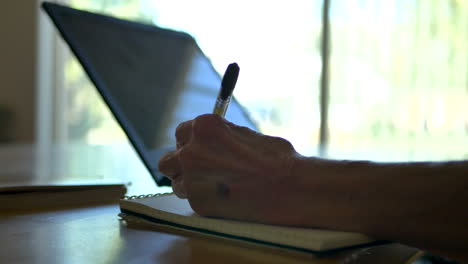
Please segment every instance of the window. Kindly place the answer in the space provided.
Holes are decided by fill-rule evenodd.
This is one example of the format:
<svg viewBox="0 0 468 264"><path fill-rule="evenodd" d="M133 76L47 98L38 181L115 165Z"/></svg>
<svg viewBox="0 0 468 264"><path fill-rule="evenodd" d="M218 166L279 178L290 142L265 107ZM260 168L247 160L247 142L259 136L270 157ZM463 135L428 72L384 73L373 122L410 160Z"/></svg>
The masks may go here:
<svg viewBox="0 0 468 264"><path fill-rule="evenodd" d="M222 73L230 62L238 62L242 71L234 94L248 110L257 122L264 133L280 136L285 134L301 152L314 153L318 144L319 108L317 103L319 77L320 77L320 55L318 47L321 27L320 10L320 1L296 1L292 4L286 1L238 1L234 4L228 5L221 1L114 1L70 0L69 5L76 8L89 10L147 23L154 23L159 26L187 32L194 36L217 70ZM126 139L125 138L80 66L68 49L63 47L63 86L65 90L64 97L68 104L63 117L62 132L64 140L94 144L114 144ZM305 121L303 113L308 113Z"/></svg>
<svg viewBox="0 0 468 264"><path fill-rule="evenodd" d="M249 0L229 1L201 0L197 1L171 0L156 1L142 0L121 1L117 0L70 0L66 3L74 7L188 32L195 37L218 71L223 72L227 64L234 61L239 63L242 71L234 94L259 124L261 132L286 138L304 155L323 155L333 158L386 160L432 160L468 158L468 57L468 2L461 0L397 0L383 1L361 0L301 0L293 1ZM90 145L126 145L126 139L81 68L65 46L58 41L60 48L57 63L64 65L56 73L56 78L64 89L55 89L62 115L56 116L55 137L68 142ZM324 80L322 74L324 65L328 71Z"/></svg>
<svg viewBox="0 0 468 264"><path fill-rule="evenodd" d="M370 158L378 160L421 160L468 159L468 83L468 2L453 0L444 1L430 0L352 1L332 0L330 15L332 30L329 99L329 155L335 157Z"/></svg>

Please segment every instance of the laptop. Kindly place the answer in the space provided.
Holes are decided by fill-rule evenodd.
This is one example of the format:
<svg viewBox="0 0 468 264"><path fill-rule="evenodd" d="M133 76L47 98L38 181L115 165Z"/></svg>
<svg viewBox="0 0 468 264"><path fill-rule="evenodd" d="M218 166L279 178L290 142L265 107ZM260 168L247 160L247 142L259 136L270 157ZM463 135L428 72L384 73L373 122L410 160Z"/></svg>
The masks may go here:
<svg viewBox="0 0 468 264"><path fill-rule="evenodd" d="M192 119L201 114L212 112L222 79L212 65L210 61L201 50L193 37L186 33L119 19L103 15L78 10L52 3L43 2L42 6L51 19L109 108L143 162L158 185L170 185L170 180L157 170L159 158L168 151L175 148L174 132L179 123ZM233 97L225 118L235 123L256 130L256 125L236 99Z"/></svg>

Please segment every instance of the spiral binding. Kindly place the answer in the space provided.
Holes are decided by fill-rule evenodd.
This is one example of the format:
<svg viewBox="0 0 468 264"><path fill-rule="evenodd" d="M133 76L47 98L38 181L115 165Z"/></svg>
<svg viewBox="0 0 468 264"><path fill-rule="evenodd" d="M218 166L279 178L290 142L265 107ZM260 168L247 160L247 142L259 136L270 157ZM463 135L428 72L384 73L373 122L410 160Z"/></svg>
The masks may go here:
<svg viewBox="0 0 468 264"><path fill-rule="evenodd" d="M123 196L122 200L132 200L148 198L158 197L161 196L170 195L175 194L172 192L168 192L170 193L163 193L149 194L137 195L127 196Z"/></svg>

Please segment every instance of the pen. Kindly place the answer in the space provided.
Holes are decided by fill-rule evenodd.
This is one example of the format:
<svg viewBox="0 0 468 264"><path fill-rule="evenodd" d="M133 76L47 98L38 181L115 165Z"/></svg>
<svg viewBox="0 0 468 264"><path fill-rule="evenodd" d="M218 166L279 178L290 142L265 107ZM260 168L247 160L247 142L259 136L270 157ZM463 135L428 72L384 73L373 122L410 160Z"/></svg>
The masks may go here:
<svg viewBox="0 0 468 264"><path fill-rule="evenodd" d="M232 63L228 65L228 66L222 80L221 85L220 91L216 100L215 105L213 110L213 114L216 114L224 118L226 112L234 89L238 78L239 72L239 67L236 63Z"/></svg>

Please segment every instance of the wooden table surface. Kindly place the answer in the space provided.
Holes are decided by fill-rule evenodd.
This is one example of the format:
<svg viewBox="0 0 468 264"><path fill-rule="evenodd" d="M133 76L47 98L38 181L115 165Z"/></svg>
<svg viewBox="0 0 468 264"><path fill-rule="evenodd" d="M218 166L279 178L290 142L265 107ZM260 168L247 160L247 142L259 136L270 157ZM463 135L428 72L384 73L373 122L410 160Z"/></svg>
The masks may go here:
<svg viewBox="0 0 468 264"><path fill-rule="evenodd" d="M0 263L225 263L366 263L393 264L408 263L408 259L418 251L400 244L394 244L349 252L325 258L316 258L312 255L300 254L286 254L276 251L245 246L211 238L196 237L164 230L149 230L128 228L118 217L119 209L118 204L94 205L77 208L61 208L10 212L0 211ZM27 181L39 179L44 182L70 178L80 180L103 180L111 178L133 183L129 188L130 195L144 193L163 192L168 190L158 188L132 150L127 147L73 146L55 146L45 149L35 146L2 146L0 150L0 184L18 180Z"/></svg>
<svg viewBox="0 0 468 264"><path fill-rule="evenodd" d="M211 238L195 237L171 232L128 228L118 217L119 209L117 204L75 208L51 209L39 211L5 212L0 213L0 263L377 263L386 264L407 263L408 259L416 253L415 249L396 244L376 247L323 258L316 258L312 255L300 254L285 254L266 249L253 248Z"/></svg>

